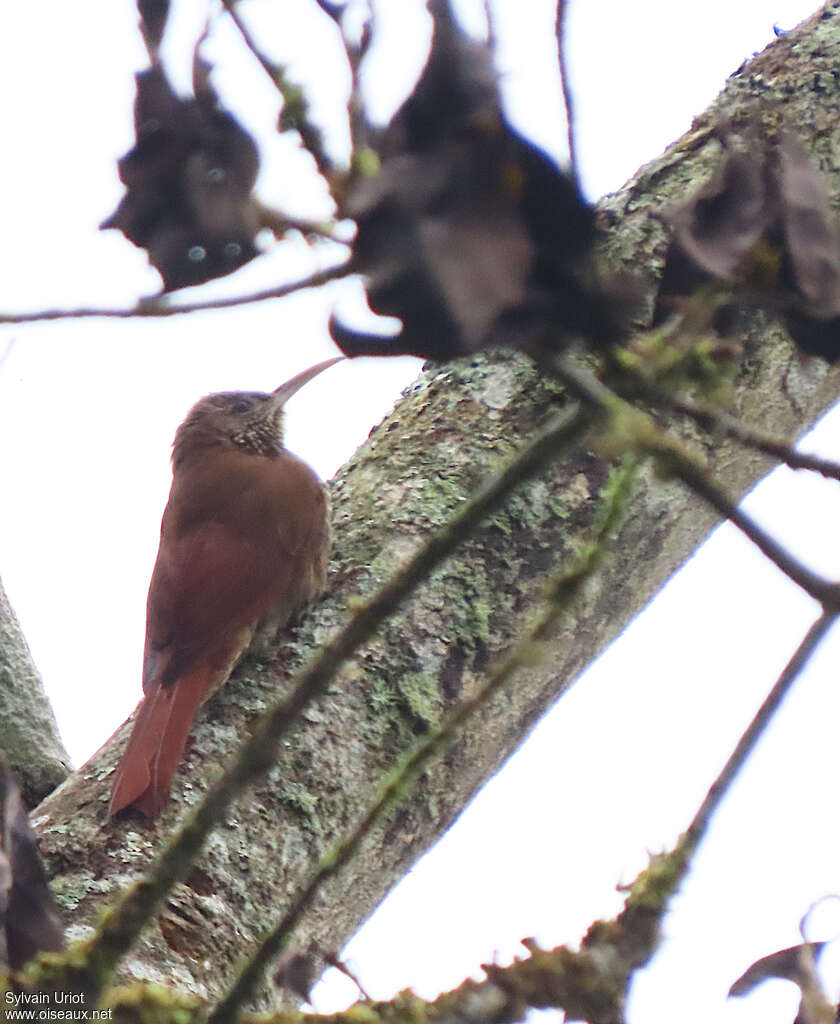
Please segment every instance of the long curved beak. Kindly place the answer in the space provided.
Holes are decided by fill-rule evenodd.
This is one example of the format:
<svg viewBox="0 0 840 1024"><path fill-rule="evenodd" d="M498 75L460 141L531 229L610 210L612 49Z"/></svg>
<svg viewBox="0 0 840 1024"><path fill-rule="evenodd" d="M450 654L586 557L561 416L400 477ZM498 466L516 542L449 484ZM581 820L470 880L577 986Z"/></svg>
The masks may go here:
<svg viewBox="0 0 840 1024"><path fill-rule="evenodd" d="M345 358L344 356L338 356L314 365L302 371L292 378L279 386L273 393L277 398L278 403L282 405L307 383L322 372Z"/></svg>

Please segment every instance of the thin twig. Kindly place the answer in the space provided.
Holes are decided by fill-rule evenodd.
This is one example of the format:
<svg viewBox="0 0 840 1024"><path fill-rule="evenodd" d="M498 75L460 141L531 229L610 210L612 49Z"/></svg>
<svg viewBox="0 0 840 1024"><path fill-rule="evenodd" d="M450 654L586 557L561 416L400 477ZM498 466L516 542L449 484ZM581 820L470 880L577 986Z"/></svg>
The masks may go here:
<svg viewBox="0 0 840 1024"><path fill-rule="evenodd" d="M686 832L692 845L699 843L715 811L730 788L736 776L809 659L838 616L838 610L824 612L813 624L744 732L726 763L701 804Z"/></svg>
<svg viewBox="0 0 840 1024"><path fill-rule="evenodd" d="M840 594L837 585L811 570L796 559L766 531L741 509L733 499L714 483L707 470L672 444L663 447L655 441L647 449L667 470L680 479L742 532L771 561L790 579L826 608L840 609Z"/></svg>
<svg viewBox="0 0 840 1024"><path fill-rule="evenodd" d="M685 397L675 397L643 380L640 375L633 373L634 386L639 385L645 397L690 419L709 433L717 433L730 437L745 447L767 454L792 469L813 471L829 479L840 480L840 463L814 455L798 451L791 443L781 441L741 422L729 414ZM623 365L622 372L633 372Z"/></svg>
<svg viewBox="0 0 840 1024"><path fill-rule="evenodd" d="M672 850L651 859L651 863L632 883L625 908L616 921L622 927L621 944L625 951L625 966L628 982L631 972L649 962L661 937L661 923L674 895L678 890L690 867L694 855L714 815L757 743L816 648L838 616L837 610L823 613L811 627L758 710L706 795L688 827ZM601 933L593 925L583 946L596 944ZM614 952L619 944L611 932L606 932Z"/></svg>
<svg viewBox="0 0 840 1024"><path fill-rule="evenodd" d="M567 135L570 169L574 180L580 184L579 169L575 136L575 130L574 103L568 68L566 49L567 37L566 33L568 5L567 0L557 0L555 28L558 62L567 126Z"/></svg>
<svg viewBox="0 0 840 1024"><path fill-rule="evenodd" d="M545 368L556 375L575 395L600 410L602 414L620 422L620 430L628 434L627 441L656 459L660 467L681 480L747 536L783 573L828 610L840 610L840 587L811 570L796 559L737 505L711 478L706 468L673 438L659 428L648 414L627 402L591 374L566 358L551 362L542 362Z"/></svg>
<svg viewBox="0 0 840 1024"><path fill-rule="evenodd" d="M580 952L592 951L596 964L612 963L612 977L623 977L622 992L626 989L634 972L649 962L662 938L662 922L675 894L679 889L692 863L692 859L715 812L770 721L813 652L839 614L835 611L826 612L814 623L761 706L705 797L688 828L671 851L655 856L629 887L629 894L622 912L605 928L602 921L590 926Z"/></svg>
<svg viewBox="0 0 840 1024"><path fill-rule="evenodd" d="M483 4L487 31L487 44L491 53L495 56L498 46L498 33L496 25L496 20L491 5L490 0L484 0Z"/></svg>
<svg viewBox="0 0 840 1024"><path fill-rule="evenodd" d="M239 32L247 47L268 76L275 88L279 88L277 76L279 69L260 49L247 26L236 9L236 0L222 0L223 6Z"/></svg>
<svg viewBox="0 0 840 1024"><path fill-rule="evenodd" d="M368 0L358 42L352 42L343 29L339 18L334 18L340 32L351 75L351 87L347 105L351 146L351 167L358 169L359 162L371 145L371 126L366 114L361 87L361 65L368 52L376 32L376 13Z"/></svg>
<svg viewBox="0 0 840 1024"><path fill-rule="evenodd" d="M227 771L209 789L206 796L161 855L147 876L130 889L106 918L95 937L89 941L84 969L67 968L72 984L86 993L91 1004L98 1000L121 958L129 951L144 926L152 919L161 900L174 884L187 875L208 834L212 831L234 799L249 785L264 775L273 765L280 740L298 720L302 710L325 693L338 668L359 648L438 565L442 563L491 511L500 505L516 487L537 475L581 437L590 420L589 413L577 407L560 416L555 425L526 446L507 468L430 537L419 552L359 610L298 678L292 693L264 716Z"/></svg>
<svg viewBox="0 0 840 1024"><path fill-rule="evenodd" d="M16 314L12 313L0 314L0 323L24 323L86 318L160 318L218 309L231 308L284 297L299 291L317 287L352 274L354 270L349 262L328 269L317 271L305 278L245 295L197 301L168 306L160 296L145 300L130 308L107 308L85 307L74 309L55 309Z"/></svg>
<svg viewBox="0 0 840 1024"><path fill-rule="evenodd" d="M12 335L7 341L3 348L2 352L0 352L0 371L7 363L15 347L17 339Z"/></svg>
<svg viewBox="0 0 840 1024"><path fill-rule="evenodd" d="M378 796L352 834L343 838L326 853L307 884L297 895L278 925L262 942L238 977L233 987L208 1018L207 1024L233 1024L240 1009L252 998L267 967L286 947L300 919L329 880L339 874L355 855L368 835L389 809L394 806L435 758L445 750L470 718L508 684L519 669L533 663L534 645L547 637L585 579L589 577L601 560L604 542L615 526L630 494L635 473L635 461L621 468L619 479L611 478L611 485L597 519L595 535L551 588L546 607L506 660L469 699L463 701L449 713L432 733L419 743L382 785Z"/></svg>
<svg viewBox="0 0 840 1024"><path fill-rule="evenodd" d="M274 87L282 96L284 126L293 127L299 134L307 151L312 155L320 174L329 180L333 170L333 163L325 151L321 129L310 119L308 102L302 88L288 79L284 67L272 61L262 52L244 21L237 12L237 0L222 0L223 5L246 45L270 79Z"/></svg>
<svg viewBox="0 0 840 1024"><path fill-rule="evenodd" d="M360 980L348 964L339 959L336 955L323 953L322 954L325 963L341 973L351 981L357 988L360 998L368 1002L372 1001L371 997L362 984Z"/></svg>
<svg viewBox="0 0 840 1024"><path fill-rule="evenodd" d="M733 417L683 398L668 402L673 410L694 420L698 425L711 432L716 431L732 438L744 446L771 456L792 469L813 471L829 479L840 480L840 463L814 455L798 451L793 445L778 440L738 421Z"/></svg>

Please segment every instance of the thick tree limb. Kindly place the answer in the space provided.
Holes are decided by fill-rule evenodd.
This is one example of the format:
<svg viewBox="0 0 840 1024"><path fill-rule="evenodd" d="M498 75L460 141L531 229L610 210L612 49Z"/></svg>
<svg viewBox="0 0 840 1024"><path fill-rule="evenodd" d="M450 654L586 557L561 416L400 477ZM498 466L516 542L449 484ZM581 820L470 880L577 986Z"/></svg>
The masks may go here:
<svg viewBox="0 0 840 1024"><path fill-rule="evenodd" d="M326 694L341 668L461 545L490 514L499 510L520 485L533 479L580 438L589 422L575 407L535 439L492 482L467 503L368 599L359 602L346 624L291 683L291 693L263 715L225 773L210 788L205 797L150 870L114 907L88 946L82 984L90 1000L99 997L116 964L130 951L143 927L153 919L164 896L187 875L207 837L246 788L260 782L277 759L280 742L285 740L311 706Z"/></svg>
<svg viewBox="0 0 840 1024"><path fill-rule="evenodd" d="M62 743L54 716L41 679L12 609L0 583L0 750L4 750L28 807L33 807L65 779L70 772L70 759Z"/></svg>
<svg viewBox="0 0 840 1024"><path fill-rule="evenodd" d="M235 960L271 927L331 842L361 818L383 776L441 711L475 690L489 659L508 650L540 596L546 575L563 568L590 521L607 474L597 457L580 452L513 499L343 671L322 702L305 714L268 781L246 796L211 838L196 869L174 893L126 967L129 975L180 985L210 999L228 987ZM552 416L564 398L523 359L506 356L429 370L334 482L336 550L329 593L270 665L246 665L201 713L171 810L157 826L104 820L108 779L126 731L40 807L36 819L57 892L79 936L121 885L139 875L171 824L203 791L260 711L285 692L292 671L343 622L356 595L368 595L520 444ZM570 616L550 640L551 657L529 669L510 693L484 710L443 761L431 768L396 814L368 840L340 883L332 885L300 925L299 940L333 950L347 938L399 877L448 826L471 795L521 741L541 713L639 610L715 524L715 514L676 483L647 476L600 575L585 586ZM731 79L723 96L687 135L602 206L602 215L613 228L608 255L614 264L654 269L663 254L664 228L648 213L696 188L720 158L710 130L717 118L774 129L782 119L817 140L817 156L838 190L840 135L832 70L840 54L840 21L833 4L801 30L785 35ZM799 434L832 403L840 389L840 370L798 360L782 331L757 318L745 326L745 357L735 388L737 410L747 423L784 438ZM730 494L743 494L772 463L764 456L725 443L705 451L711 470Z"/></svg>

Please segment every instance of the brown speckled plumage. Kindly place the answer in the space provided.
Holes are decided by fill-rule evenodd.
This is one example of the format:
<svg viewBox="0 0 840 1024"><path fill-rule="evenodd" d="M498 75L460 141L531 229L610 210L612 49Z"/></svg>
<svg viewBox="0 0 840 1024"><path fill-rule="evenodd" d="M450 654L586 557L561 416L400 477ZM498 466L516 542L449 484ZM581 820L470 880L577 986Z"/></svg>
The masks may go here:
<svg viewBox="0 0 840 1024"><path fill-rule="evenodd" d="M254 641L263 645L323 589L329 553L328 507L325 490L313 470L283 447L283 404L297 389L336 360L306 370L273 393L231 392L206 396L193 407L177 431L173 449L173 483L161 527L161 542L149 590L143 673L144 694L127 747L113 780L110 814L131 806L152 818L164 807L194 716L201 704L226 681L237 661Z"/></svg>

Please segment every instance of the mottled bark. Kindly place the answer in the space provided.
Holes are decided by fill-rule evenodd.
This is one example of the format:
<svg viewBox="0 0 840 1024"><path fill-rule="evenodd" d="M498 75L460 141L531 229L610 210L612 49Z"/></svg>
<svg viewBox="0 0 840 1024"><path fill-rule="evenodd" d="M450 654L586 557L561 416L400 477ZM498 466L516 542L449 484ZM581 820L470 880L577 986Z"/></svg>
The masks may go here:
<svg viewBox="0 0 840 1024"><path fill-rule="evenodd" d="M32 660L30 652L13 611L0 583L0 750L4 750L28 807L33 807L65 779L69 773L70 759L63 746L55 719L40 676Z"/></svg>
<svg viewBox="0 0 840 1024"><path fill-rule="evenodd" d="M490 661L509 647L540 598L546 579L565 564L591 521L608 469L597 456L583 451L520 492L451 560L343 671L324 700L306 713L267 782L245 796L213 836L187 884L179 887L124 969L127 975L180 985L205 997L218 996L242 954L272 922L332 839L360 818L384 772L444 710L473 689ZM175 821L195 802L260 711L288 689L294 670L345 621L353 598L370 593L448 514L564 404L562 392L541 379L524 358L503 356L428 370L333 483L335 546L329 591L268 664L246 664L200 714L170 810L155 827L134 820L106 823L106 789L126 728L35 812L44 855L74 938L83 935L120 887L141 873ZM326 949L337 949L526 735L536 720L682 563L715 523L715 514L677 484L645 475L602 572L588 583L541 663L520 674L514 687L485 711L366 845L362 855L305 919L299 934L300 945L315 937ZM724 94L684 137L601 207L611 229L608 259L654 275L665 242L663 226L648 214L696 188L719 159L719 146L708 133L717 116L726 116L732 125L775 127L783 118L803 134L840 192L836 65L840 52L840 21L833 3L803 28L780 39L730 80ZM840 371L796 358L783 332L758 315L744 324L745 357L735 387L736 409L745 420L783 437L799 434L836 399ZM770 467L767 460L728 444L705 445L710 469L732 494L741 495Z"/></svg>

